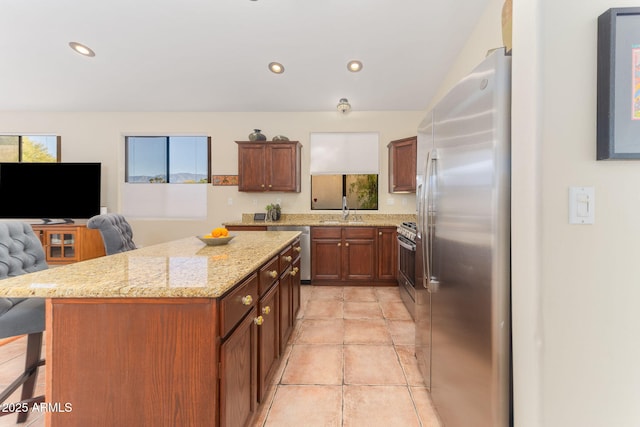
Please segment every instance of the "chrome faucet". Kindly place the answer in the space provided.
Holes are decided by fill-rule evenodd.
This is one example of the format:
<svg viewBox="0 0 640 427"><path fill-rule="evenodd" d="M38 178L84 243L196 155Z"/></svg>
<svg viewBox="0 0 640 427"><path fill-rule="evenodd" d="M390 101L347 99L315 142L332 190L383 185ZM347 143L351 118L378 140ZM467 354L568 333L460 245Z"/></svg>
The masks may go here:
<svg viewBox="0 0 640 427"><path fill-rule="evenodd" d="M342 205L342 219L345 220L348 218L349 214L349 209L347 206L347 197L345 196L343 196Z"/></svg>

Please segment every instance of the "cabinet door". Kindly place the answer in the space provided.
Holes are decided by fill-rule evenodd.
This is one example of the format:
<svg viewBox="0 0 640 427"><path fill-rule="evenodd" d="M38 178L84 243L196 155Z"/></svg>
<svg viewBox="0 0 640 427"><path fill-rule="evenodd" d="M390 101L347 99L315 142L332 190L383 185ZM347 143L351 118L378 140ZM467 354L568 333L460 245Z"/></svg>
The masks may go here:
<svg viewBox="0 0 640 427"><path fill-rule="evenodd" d="M256 411L257 403L257 328L254 322L256 315L255 307L238 326L235 330L221 346L220 351L220 426L231 427L244 427L250 420Z"/></svg>
<svg viewBox="0 0 640 427"><path fill-rule="evenodd" d="M44 231L44 246L47 263L58 264L64 264L79 261L78 256L77 245L78 241L77 236L77 230L73 229L52 229Z"/></svg>
<svg viewBox="0 0 640 427"><path fill-rule="evenodd" d="M377 278L380 280L388 280L392 281L396 280L397 266L397 252L396 229L391 227L386 228L378 228L377 244L378 264Z"/></svg>
<svg viewBox="0 0 640 427"><path fill-rule="evenodd" d="M416 181L417 137L411 137L391 142L388 146L389 148L389 192L394 193L416 192Z"/></svg>
<svg viewBox="0 0 640 427"><path fill-rule="evenodd" d="M299 170L297 158L297 145L281 143L272 144L267 147L267 191L282 191L293 192L300 191L300 185Z"/></svg>
<svg viewBox="0 0 640 427"><path fill-rule="evenodd" d="M360 281L367 280L374 280L376 274L375 239L345 239L343 261L343 279Z"/></svg>
<svg viewBox="0 0 640 427"><path fill-rule="evenodd" d="M262 323L258 328L258 402L262 402L266 394L271 379L277 367L276 362L280 355L279 338L279 312L280 314L279 284L275 284L261 299L259 305L259 316L262 316Z"/></svg>
<svg viewBox="0 0 640 427"><path fill-rule="evenodd" d="M293 328L293 318L291 310L292 285L291 266L289 266L283 273L280 280L280 314L279 318L280 322L280 352L283 353L286 347L288 340Z"/></svg>
<svg viewBox="0 0 640 427"><path fill-rule="evenodd" d="M300 271L301 263L301 259L299 256L293 263L293 268L291 273L292 277L292 316L295 321L301 304L301 276Z"/></svg>
<svg viewBox="0 0 640 427"><path fill-rule="evenodd" d="M238 146L238 191L266 191L266 163L265 154L266 146L263 144L243 144Z"/></svg>
<svg viewBox="0 0 640 427"><path fill-rule="evenodd" d="M324 238L320 239L312 238L311 275L311 280L340 280L341 276L341 263L342 258L341 254L342 246L342 242L340 238Z"/></svg>

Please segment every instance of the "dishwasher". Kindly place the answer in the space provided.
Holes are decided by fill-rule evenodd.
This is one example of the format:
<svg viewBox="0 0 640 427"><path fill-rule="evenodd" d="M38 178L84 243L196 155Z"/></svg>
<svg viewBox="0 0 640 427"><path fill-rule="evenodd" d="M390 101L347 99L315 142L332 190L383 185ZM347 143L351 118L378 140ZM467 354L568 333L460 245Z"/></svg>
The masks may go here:
<svg viewBox="0 0 640 427"><path fill-rule="evenodd" d="M300 238L301 254L301 264L300 268L301 270L300 274L301 282L305 284L310 284L310 247L310 226L268 226L267 231L297 231L301 232Z"/></svg>

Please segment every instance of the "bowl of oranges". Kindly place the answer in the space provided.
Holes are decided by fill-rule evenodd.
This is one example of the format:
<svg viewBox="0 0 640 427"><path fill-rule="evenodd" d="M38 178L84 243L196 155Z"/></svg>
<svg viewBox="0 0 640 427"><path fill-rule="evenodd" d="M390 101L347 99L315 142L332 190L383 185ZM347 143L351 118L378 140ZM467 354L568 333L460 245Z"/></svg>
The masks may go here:
<svg viewBox="0 0 640 427"><path fill-rule="evenodd" d="M195 236L200 240L209 246L224 245L231 241L235 236L234 234L230 234L226 228L222 227L216 227L208 234L200 236Z"/></svg>

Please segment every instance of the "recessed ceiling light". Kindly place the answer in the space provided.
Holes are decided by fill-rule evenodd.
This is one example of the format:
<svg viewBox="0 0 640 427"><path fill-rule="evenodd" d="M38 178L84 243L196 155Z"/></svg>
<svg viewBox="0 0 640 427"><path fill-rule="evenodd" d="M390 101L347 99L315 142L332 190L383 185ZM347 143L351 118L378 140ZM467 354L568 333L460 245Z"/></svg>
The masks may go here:
<svg viewBox="0 0 640 427"><path fill-rule="evenodd" d="M86 46L82 44L75 42L69 42L69 46L75 51L85 56L91 57L95 57L95 53L93 50Z"/></svg>
<svg viewBox="0 0 640 427"><path fill-rule="evenodd" d="M284 72L284 70L285 70L283 65L277 62L270 62L268 66L269 70L273 72L273 73L280 74Z"/></svg>
<svg viewBox="0 0 640 427"><path fill-rule="evenodd" d="M351 60L353 61L349 61L347 65L348 70L352 72L359 72L363 67L363 65L361 61L355 60Z"/></svg>

